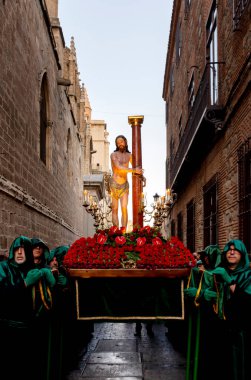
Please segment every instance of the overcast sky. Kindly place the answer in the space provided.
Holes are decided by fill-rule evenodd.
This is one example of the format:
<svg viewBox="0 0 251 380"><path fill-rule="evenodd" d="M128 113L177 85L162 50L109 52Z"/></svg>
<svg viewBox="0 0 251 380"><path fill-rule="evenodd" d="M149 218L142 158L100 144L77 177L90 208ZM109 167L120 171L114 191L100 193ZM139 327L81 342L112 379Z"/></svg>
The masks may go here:
<svg viewBox="0 0 251 380"><path fill-rule="evenodd" d="M104 120L107 124L107 131L109 132L110 154L115 148L114 140L117 135L122 134L128 138L130 151L132 147L131 142L132 129L128 122L128 115L144 115L144 122L141 129L142 149L142 164L147 181L147 185L144 189L149 205L153 200L152 196L157 192L160 196L165 194L165 158L166 154L165 105L162 95L164 75L173 0L59 0L59 17L65 40L66 46L70 46L70 38L74 37L81 82L85 84L92 109L92 119Z"/></svg>

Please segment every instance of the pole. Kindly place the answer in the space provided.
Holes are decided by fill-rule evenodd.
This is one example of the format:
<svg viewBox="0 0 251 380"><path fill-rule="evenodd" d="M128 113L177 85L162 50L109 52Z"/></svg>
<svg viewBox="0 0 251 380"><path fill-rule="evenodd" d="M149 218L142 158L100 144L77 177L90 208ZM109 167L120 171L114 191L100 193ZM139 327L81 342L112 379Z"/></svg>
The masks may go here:
<svg viewBox="0 0 251 380"><path fill-rule="evenodd" d="M188 321L188 336L187 349L186 366L186 380L190 380L190 376L191 360L191 354L192 336L192 311L191 309L189 314Z"/></svg>
<svg viewBox="0 0 251 380"><path fill-rule="evenodd" d="M200 337L200 331L201 329L200 316L201 318L200 307L197 311L197 315L196 330L195 347L194 365L193 380L197 380L198 376L198 371L199 355Z"/></svg>
<svg viewBox="0 0 251 380"><path fill-rule="evenodd" d="M132 166L135 167L142 168L142 161L141 138L141 125L144 119L144 116L128 116L128 122L132 128ZM133 216L133 227L143 227L143 211L141 207L143 187L142 182L142 177L139 175L132 175L132 194Z"/></svg>

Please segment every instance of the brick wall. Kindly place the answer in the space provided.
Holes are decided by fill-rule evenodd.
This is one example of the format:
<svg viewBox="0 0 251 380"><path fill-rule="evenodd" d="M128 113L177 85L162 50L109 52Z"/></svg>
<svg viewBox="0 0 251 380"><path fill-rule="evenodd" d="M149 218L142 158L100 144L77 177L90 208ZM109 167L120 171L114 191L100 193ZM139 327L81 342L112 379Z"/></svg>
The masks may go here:
<svg viewBox="0 0 251 380"><path fill-rule="evenodd" d="M0 9L0 41L1 45L0 62L0 212L0 253L6 253L11 242L15 237L21 234L28 236L38 236L46 241L49 246L53 246L70 243L83 234L84 211L82 205L82 193L83 185L81 172L83 168L83 153L81 143L82 139L78 132L79 127L67 95L67 87L58 84L58 77L62 76L63 62L59 62L58 56L63 56L62 52L56 55L56 48L42 2L38 1L19 1L2 3ZM48 161L46 165L41 161L39 153L40 109L40 95L41 81L45 72L48 79L48 126L49 130L48 153Z"/></svg>
<svg viewBox="0 0 251 380"><path fill-rule="evenodd" d="M198 162L196 168L187 185L179 191L178 200L171 214L172 219L177 221L177 216L181 211L183 215L183 230L184 241L186 244L186 205L191 199L195 199L196 224L195 245L197 249L203 249L203 187L213 176L217 174L218 182L218 242L221 247L231 238L239 238L238 213L238 167L237 150L251 135L250 90L250 44L249 22L250 4L242 16L238 30L233 30L233 23L232 2L218 2L217 8L218 16L218 49L220 65L220 86L219 90L220 102L223 106L225 113L223 130L217 136L212 147L205 158ZM169 114L167 128L167 163L171 160L170 142L172 138L174 142L173 152L177 152L180 141L180 132L178 126L179 120L182 114L182 129L186 126L188 119L188 88L191 75L194 75L196 93L201 82L202 75L207 62L206 51L206 25L210 12L212 1L199 0L191 3L189 11L184 13L184 1L176 1L174 5L167 58L164 84L163 97L168 104ZM179 60L176 59L175 45L177 24L181 24L182 45L181 54ZM175 87L172 95L170 91L170 68L174 66L174 75ZM168 225L170 228L171 220Z"/></svg>

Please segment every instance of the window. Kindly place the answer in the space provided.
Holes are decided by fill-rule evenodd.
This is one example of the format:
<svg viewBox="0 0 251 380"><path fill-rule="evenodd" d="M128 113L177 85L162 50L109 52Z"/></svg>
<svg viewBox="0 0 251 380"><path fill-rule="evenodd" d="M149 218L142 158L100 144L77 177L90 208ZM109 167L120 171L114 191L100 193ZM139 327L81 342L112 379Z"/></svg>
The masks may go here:
<svg viewBox="0 0 251 380"><path fill-rule="evenodd" d="M67 135L67 177L70 184L74 183L73 182L73 171L72 164L73 166L72 155L72 139L71 135L70 128L68 128Z"/></svg>
<svg viewBox="0 0 251 380"><path fill-rule="evenodd" d="M172 95L174 91L175 82L174 81L174 66L172 66L170 76L170 94Z"/></svg>
<svg viewBox="0 0 251 380"><path fill-rule="evenodd" d="M179 62L180 57L181 53L182 44L181 27L181 23L178 23L177 25L176 34L176 38L175 42L176 48L176 62Z"/></svg>
<svg viewBox="0 0 251 380"><path fill-rule="evenodd" d="M179 133L179 139L181 142L182 134L182 116L181 114L179 121L178 127Z"/></svg>
<svg viewBox="0 0 251 380"><path fill-rule="evenodd" d="M214 0L207 25L207 53L209 61L210 83L210 105L215 105L218 101L218 84L219 76L218 53L218 44L217 21L217 12L216 3Z"/></svg>
<svg viewBox="0 0 251 380"><path fill-rule="evenodd" d="M186 210L187 208L187 227L186 231L187 237L187 248L192 252L196 251L195 250L195 205L194 200L191 200L187 205Z"/></svg>
<svg viewBox="0 0 251 380"><path fill-rule="evenodd" d="M47 81L46 74L44 74L42 81L40 95L40 158L46 165L47 139L47 132L48 134L47 127Z"/></svg>
<svg viewBox="0 0 251 380"><path fill-rule="evenodd" d="M170 163L173 164L174 162L174 140L172 136L171 135L170 142Z"/></svg>
<svg viewBox="0 0 251 380"><path fill-rule="evenodd" d="M181 211L177 216L177 235L180 240L183 241L183 217Z"/></svg>
<svg viewBox="0 0 251 380"><path fill-rule="evenodd" d="M176 229L175 222L173 219L171 222L171 236L175 236L176 234Z"/></svg>
<svg viewBox="0 0 251 380"><path fill-rule="evenodd" d="M233 0L233 26L234 30L237 29L242 16L245 11L245 7L247 6L248 2L248 0Z"/></svg>
<svg viewBox="0 0 251 380"><path fill-rule="evenodd" d="M204 247L213 244L217 244L218 240L217 229L217 180L215 175L203 188L203 195L204 217Z"/></svg>
<svg viewBox="0 0 251 380"><path fill-rule="evenodd" d="M191 2L191 0L184 0L185 2L185 19L187 19L190 8Z"/></svg>
<svg viewBox="0 0 251 380"><path fill-rule="evenodd" d="M239 235L240 239L244 242L247 248L248 252L251 252L251 137L238 149L238 172L239 176L238 180L239 192Z"/></svg>
<svg viewBox="0 0 251 380"><path fill-rule="evenodd" d="M188 111L190 112L193 106L195 99L195 90L194 86L195 88L194 78L194 74L192 74L192 75L188 89Z"/></svg>
<svg viewBox="0 0 251 380"><path fill-rule="evenodd" d="M166 120L166 127L168 127L169 112L169 104L170 103L166 102L165 112Z"/></svg>

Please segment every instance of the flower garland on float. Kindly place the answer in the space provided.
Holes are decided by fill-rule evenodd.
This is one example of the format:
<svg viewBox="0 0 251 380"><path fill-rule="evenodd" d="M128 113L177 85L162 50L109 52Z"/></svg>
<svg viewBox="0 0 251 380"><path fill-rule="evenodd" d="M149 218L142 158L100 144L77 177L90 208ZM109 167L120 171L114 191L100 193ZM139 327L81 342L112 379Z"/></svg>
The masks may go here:
<svg viewBox="0 0 251 380"><path fill-rule="evenodd" d="M110 229L100 230L92 237L81 237L72 244L64 258L64 267L71 269L128 269L162 269L177 268L192 267L196 264L194 256L192 254L177 237L173 237L166 239L162 236L158 229L147 226L140 228L135 228L132 232L127 233L124 228L119 228L113 225Z"/></svg>

